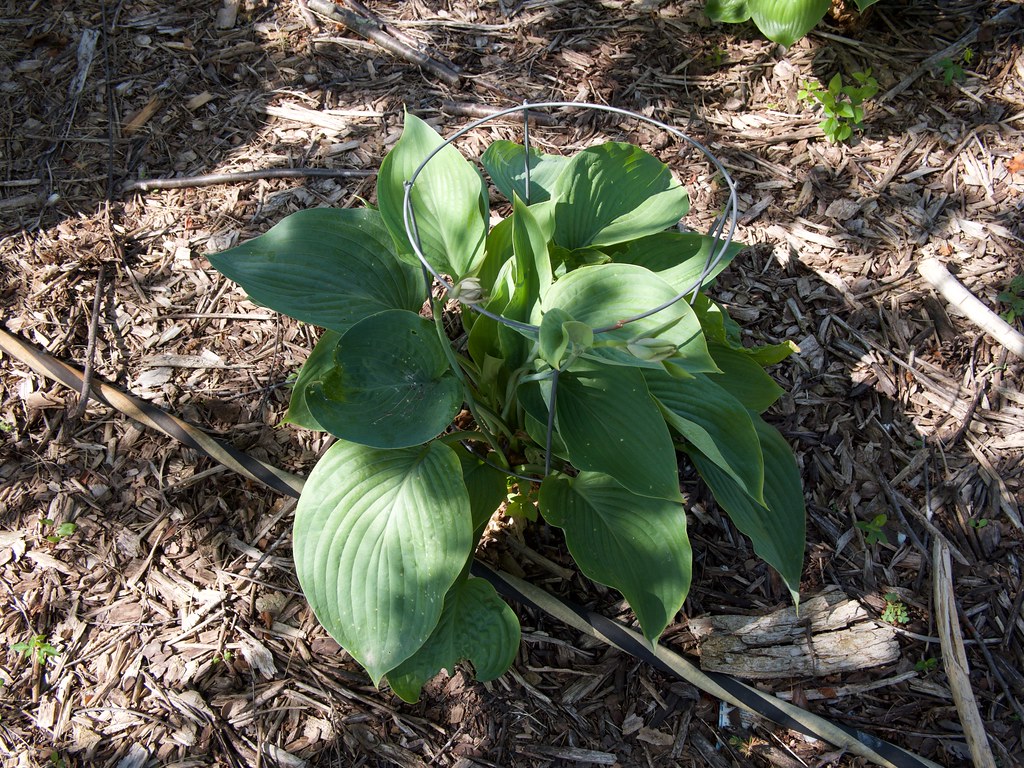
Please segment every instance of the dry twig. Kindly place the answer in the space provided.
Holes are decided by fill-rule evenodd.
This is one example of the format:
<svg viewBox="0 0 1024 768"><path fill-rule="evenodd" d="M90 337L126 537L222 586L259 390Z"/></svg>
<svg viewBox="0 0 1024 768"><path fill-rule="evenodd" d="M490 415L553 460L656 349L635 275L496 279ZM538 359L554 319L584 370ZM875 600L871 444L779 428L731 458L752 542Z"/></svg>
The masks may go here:
<svg viewBox="0 0 1024 768"><path fill-rule="evenodd" d="M297 178L365 178L375 175L375 171L355 169L293 168L272 168L257 170L219 173L164 179L135 180L125 183L121 189L125 192L192 188L223 184L227 184L266 179Z"/></svg>
<svg viewBox="0 0 1024 768"><path fill-rule="evenodd" d="M414 49L383 31L374 23L350 11L325 0L308 0L308 8L318 14L344 26L375 43L386 50L430 72L450 86L457 87L460 83L460 77L458 73L430 57Z"/></svg>

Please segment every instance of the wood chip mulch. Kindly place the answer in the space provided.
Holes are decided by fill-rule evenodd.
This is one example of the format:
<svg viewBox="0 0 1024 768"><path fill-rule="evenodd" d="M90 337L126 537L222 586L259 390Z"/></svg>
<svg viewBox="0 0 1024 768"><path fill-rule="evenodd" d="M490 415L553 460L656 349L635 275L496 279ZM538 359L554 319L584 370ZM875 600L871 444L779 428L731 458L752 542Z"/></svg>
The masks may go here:
<svg viewBox="0 0 1024 768"><path fill-rule="evenodd" d="M788 392L769 416L797 450L808 503L807 596L835 588L896 634L897 660L834 674L761 680L758 684L843 725L867 731L949 767L971 762L936 623L934 541L950 550L955 607L983 732L999 766L1021 765L1024 691L1024 534L1024 363L941 300L915 268L935 256L985 305L1004 313L999 295L1024 269L1024 11L994 0L883 1L853 30L826 24L785 52L748 25L714 27L694 0L344 3L348 9L376 15L388 35L460 74L454 85L314 13L300 0L56 0L50 3L0 0L0 297L5 326L58 358L83 366L277 466L306 475L327 444L321 436L279 427L289 383L317 333L255 305L211 268L205 256L265 230L292 210L373 199L373 177L253 180L196 188L123 192L135 180L297 166L373 171L399 135L406 107L449 134L482 110L541 100L595 100L672 122L713 149L741 190L738 239L750 245L714 290L755 341L796 341L802 352L771 371ZM484 686L459 671L435 679L415 706L377 689L317 624L298 590L291 559L291 503L95 403L76 418L77 395L0 356L0 761L5 768L37 766L737 766L859 766L865 762L750 716L724 715L717 701L525 609L520 657L507 676ZM686 654L699 652L687 619L728 614L762 617L787 605L785 589L703 491L687 478L695 556L695 588L664 642ZM546 150L566 152L609 138L635 141L668 161L692 192L692 227L707 227L724 198L709 165L652 129L565 110L530 133ZM530 525L489 546L487 556L506 569L614 618L633 621L619 595L573 575L556 533ZM830 145L796 92L805 81L870 69L882 87L851 143ZM458 145L471 158L492 138L519 136L515 121L477 129ZM944 82L943 50L964 74ZM54 652L17 652L34 638ZM865 537L881 514L878 543ZM883 621L900 604L906 621Z"/></svg>

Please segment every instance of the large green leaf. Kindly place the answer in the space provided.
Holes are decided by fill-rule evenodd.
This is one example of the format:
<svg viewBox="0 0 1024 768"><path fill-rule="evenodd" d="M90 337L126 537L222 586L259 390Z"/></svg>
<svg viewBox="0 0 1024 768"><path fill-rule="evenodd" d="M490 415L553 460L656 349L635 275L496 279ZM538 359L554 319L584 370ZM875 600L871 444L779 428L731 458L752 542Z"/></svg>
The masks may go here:
<svg viewBox="0 0 1024 768"><path fill-rule="evenodd" d="M731 243L720 261L708 275L703 275L706 265L721 246L721 242L709 236L696 233L661 232L656 234L611 247L607 251L614 262L636 264L647 268L673 287L677 293L688 292L694 289L700 279L700 287L706 287L721 273L745 246L739 243Z"/></svg>
<svg viewBox="0 0 1024 768"><path fill-rule="evenodd" d="M727 23L742 23L750 18L749 0L707 0L706 7L706 13L712 20Z"/></svg>
<svg viewBox="0 0 1024 768"><path fill-rule="evenodd" d="M488 198L484 181L477 168L449 144L432 157L416 179L411 198L423 253L434 268L458 280L472 272L483 258L488 225ZM401 253L412 254L412 248L405 230L404 209L405 185L419 166L443 140L426 122L407 112L402 136L383 161L378 173L377 194L381 214Z"/></svg>
<svg viewBox="0 0 1024 768"><path fill-rule="evenodd" d="M742 22L751 17L760 31L769 39L788 47L809 32L824 16L831 4L831 0L707 0L706 11L711 19L729 23ZM857 0L861 10L877 0Z"/></svg>
<svg viewBox="0 0 1024 768"><path fill-rule="evenodd" d="M294 560L303 592L321 624L368 672L376 685L383 675L414 654L428 639L441 616L445 595L461 572L472 550L472 516L459 462L454 450L437 441L409 449L383 450L339 440L325 453L309 476L297 506L293 532Z"/></svg>
<svg viewBox="0 0 1024 768"><path fill-rule="evenodd" d="M376 314L356 324L342 337L335 350L335 367L328 369L319 380L309 383L304 400L313 419L329 432L344 439L379 448L398 448L411 446L430 440L446 428L462 406L462 386L453 371L432 323L416 314L405 310L391 310Z"/></svg>
<svg viewBox="0 0 1024 768"><path fill-rule="evenodd" d="M568 249L615 244L658 232L677 223L687 212L689 206L687 193L664 164L642 150L630 144L611 142L582 151L574 156L552 185L551 194L555 204L554 243Z"/></svg>
<svg viewBox="0 0 1024 768"><path fill-rule="evenodd" d="M423 685L443 669L454 671L455 665L464 660L471 661L477 680L488 681L497 678L511 666L519 647L520 629L518 618L508 605L499 597L490 583L482 579L471 577L456 583L445 599L444 610L434 631L419 651L386 675L393 691L405 701L413 703L418 700Z"/></svg>
<svg viewBox="0 0 1024 768"><path fill-rule="evenodd" d="M787 47L808 33L816 24L820 22L831 5L831 0L750 0L751 16L758 28L767 38Z"/></svg>
<svg viewBox="0 0 1024 768"><path fill-rule="evenodd" d="M785 392L746 350L741 350L717 343L708 343L709 351L722 372L722 376L713 376L712 380L741 402L747 408L757 413L763 413Z"/></svg>
<svg viewBox="0 0 1024 768"><path fill-rule="evenodd" d="M677 460L669 431L659 407L649 393L642 374L638 369L604 364L581 359L559 377L555 403L558 432L566 444L572 464L579 469L607 473L634 493L642 496L680 501Z"/></svg>
<svg viewBox="0 0 1024 768"><path fill-rule="evenodd" d="M720 377L698 373L685 380L677 378L664 371L644 370L644 376L651 395L662 405L667 423L735 480L750 497L759 503L763 501L764 466L758 437L748 411L740 402L713 380Z"/></svg>
<svg viewBox="0 0 1024 768"><path fill-rule="evenodd" d="M481 161L498 190L510 201L517 196L530 204L544 202L551 197L550 190L555 180L565 168L570 159L562 156L545 154L534 148L530 149L530 179L529 196L526 187L526 175L525 150L523 146L510 141L499 140L492 143L481 157Z"/></svg>
<svg viewBox="0 0 1024 768"><path fill-rule="evenodd" d="M724 509L738 529L750 538L756 553L779 572L790 591L795 604L799 602L799 589L806 535L805 510L799 470L791 449L779 432L757 416L752 416L759 440L764 462L764 505L758 504L724 471L713 461L694 448L686 449L699 473L710 488L718 504Z"/></svg>
<svg viewBox="0 0 1024 768"><path fill-rule="evenodd" d="M654 643L680 608L689 590L691 575L691 550L686 530L686 515L682 503L636 496L606 474L583 472L573 479L561 474L549 475L541 485L539 501L542 514L547 522L563 529L569 551L583 572L591 579L619 590L623 594L638 617L645 636Z"/></svg>
<svg viewBox="0 0 1024 768"><path fill-rule="evenodd" d="M396 258L391 238L378 212L370 210L316 208L293 213L263 235L227 251L209 256L210 263L224 275L241 285L256 302L303 321L341 332L369 315L388 309L418 310L423 301L423 284L420 271Z"/></svg>
<svg viewBox="0 0 1024 768"><path fill-rule="evenodd" d="M564 310L576 320L592 328L608 327L661 305L677 296L678 292L667 283L643 267L630 264L605 264L576 269L555 282L544 296L542 304L545 311L557 308ZM688 371L713 372L718 370L708 351L699 320L687 301L681 300L654 315L599 334L597 344L615 342L615 346L599 346L587 354L622 365L644 365L657 368L657 363L643 363L626 350L625 343L637 337L654 336L679 348L671 359Z"/></svg>
<svg viewBox="0 0 1024 768"><path fill-rule="evenodd" d="M321 380L335 365L334 352L343 334L328 330L323 334L300 370L294 383L288 409L282 421L307 429L323 431L324 429L311 415L306 403L306 388L315 381Z"/></svg>

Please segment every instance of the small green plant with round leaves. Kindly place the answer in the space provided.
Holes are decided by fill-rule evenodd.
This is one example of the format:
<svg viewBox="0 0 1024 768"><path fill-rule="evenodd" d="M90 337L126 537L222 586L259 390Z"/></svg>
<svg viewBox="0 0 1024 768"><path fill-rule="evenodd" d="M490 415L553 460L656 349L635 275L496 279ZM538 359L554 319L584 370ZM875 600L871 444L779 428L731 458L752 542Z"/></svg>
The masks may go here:
<svg viewBox="0 0 1024 768"><path fill-rule="evenodd" d="M884 595L886 605L881 616L882 621L895 625L904 624L909 623L909 612L907 607L898 594L894 592L889 592Z"/></svg>
<svg viewBox="0 0 1024 768"><path fill-rule="evenodd" d="M862 531L865 537L865 541L869 546L880 543L888 544L888 539L883 529L888 520L886 514L879 514L867 521L856 521L856 527Z"/></svg>
<svg viewBox="0 0 1024 768"><path fill-rule="evenodd" d="M423 121L408 114L402 137L383 162L377 178L377 208L300 210L250 242L209 258L216 268L243 287L255 301L325 329L295 381L286 421L337 437L311 472L298 503L293 530L294 557L300 585L320 622L379 684L385 677L398 696L414 702L427 679L466 660L481 680L493 679L510 667L519 647L519 621L488 582L469 573L473 554L492 514L504 502L515 517L540 517L563 532L566 547L584 574L624 594L648 639L655 642L682 605L691 583L691 552L677 463L689 461L761 557L777 570L796 600L804 547L804 507L798 466L785 439L760 416L783 392L763 369L788 357L793 345L745 346L728 311L705 292L740 248L675 227L688 210L688 194L664 163L635 146L611 141L567 157L545 154L505 140L492 143L479 160L506 204L492 227L489 190L481 171ZM462 304L438 299L438 285Z"/></svg>
<svg viewBox="0 0 1024 768"><path fill-rule="evenodd" d="M869 70L865 72L853 72L852 77L856 84L844 84L841 73L836 73L829 82L827 87L816 81L808 81L798 92L798 99L812 106L820 106L824 118L819 125L826 137L833 143L841 143L851 138L855 129L862 129L865 112L863 104L878 92L878 83Z"/></svg>

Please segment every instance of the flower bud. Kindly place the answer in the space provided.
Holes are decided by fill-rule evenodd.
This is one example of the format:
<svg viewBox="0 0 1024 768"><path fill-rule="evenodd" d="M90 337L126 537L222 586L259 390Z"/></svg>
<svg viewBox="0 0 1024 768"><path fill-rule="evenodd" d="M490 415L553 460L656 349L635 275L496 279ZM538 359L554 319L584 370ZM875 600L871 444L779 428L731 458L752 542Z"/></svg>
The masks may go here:
<svg viewBox="0 0 1024 768"><path fill-rule="evenodd" d="M474 277L468 277L454 284L452 288L448 291L448 298L460 301L464 303L479 303L484 297L484 292L480 280Z"/></svg>
<svg viewBox="0 0 1024 768"><path fill-rule="evenodd" d="M636 357L647 362L659 362L674 356L678 350L678 346L668 341L655 338L644 337L630 340L626 344L627 350Z"/></svg>

